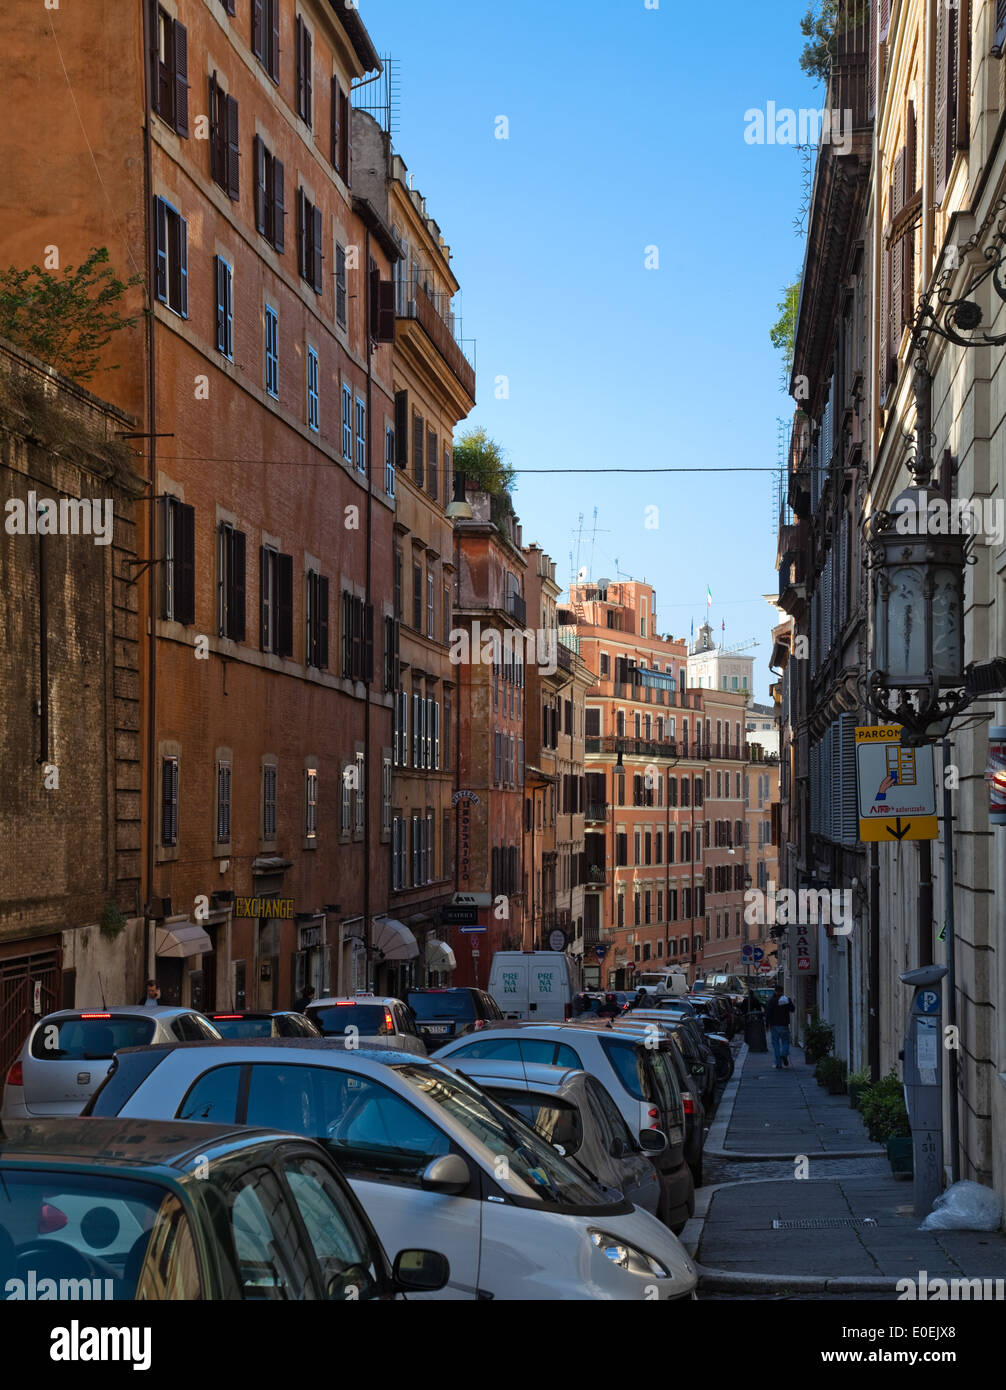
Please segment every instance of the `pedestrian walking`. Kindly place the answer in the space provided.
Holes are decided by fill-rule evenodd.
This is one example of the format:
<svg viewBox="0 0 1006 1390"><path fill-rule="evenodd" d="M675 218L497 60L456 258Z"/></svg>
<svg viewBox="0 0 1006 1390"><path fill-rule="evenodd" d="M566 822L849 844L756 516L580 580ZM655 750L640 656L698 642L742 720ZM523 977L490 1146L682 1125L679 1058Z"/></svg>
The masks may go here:
<svg viewBox="0 0 1006 1390"><path fill-rule="evenodd" d="M160 990L155 981L152 979L147 981L145 998L140 1001L140 1006L153 1007L159 1006L160 1000Z"/></svg>
<svg viewBox="0 0 1006 1390"><path fill-rule="evenodd" d="M795 1010L794 1002L784 993L780 985L776 985L766 1010L768 1023L770 1027L776 1070L789 1066L790 1032L790 1019Z"/></svg>
<svg viewBox="0 0 1006 1390"><path fill-rule="evenodd" d="M294 1012L303 1014L310 1003L314 1000L316 993L314 987L308 986L300 997L295 1001L294 1008Z"/></svg>

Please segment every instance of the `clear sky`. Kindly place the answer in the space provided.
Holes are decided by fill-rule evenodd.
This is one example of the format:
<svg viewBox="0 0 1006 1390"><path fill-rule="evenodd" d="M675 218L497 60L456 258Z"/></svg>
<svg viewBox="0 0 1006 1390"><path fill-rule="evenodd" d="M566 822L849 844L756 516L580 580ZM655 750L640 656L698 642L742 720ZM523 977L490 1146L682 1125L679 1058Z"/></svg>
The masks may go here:
<svg viewBox="0 0 1006 1390"><path fill-rule="evenodd" d="M792 412L780 388L780 360L768 338L782 291L803 262L803 238L793 230L802 199L802 157L793 146L746 143L746 110L821 106L824 96L799 69L805 0L762 0L753 7L614 0L362 0L358 8L379 52L398 60L400 111L395 143L449 244L462 290L463 336L477 341L478 405L467 423L482 425L503 445L516 469L776 466L779 420ZM520 475L514 496L526 543L537 541L556 560L558 580L567 587L580 512L585 525L579 560L592 578L630 576L656 585L660 631L680 637L705 620L707 583L712 591L711 621L728 646L755 638L754 696L767 700L773 612L761 595L778 590L772 475L703 473L674 475ZM497 399L498 377L508 378L509 398ZM646 269L647 248L655 247L660 267ZM495 138L504 115L509 139Z"/></svg>

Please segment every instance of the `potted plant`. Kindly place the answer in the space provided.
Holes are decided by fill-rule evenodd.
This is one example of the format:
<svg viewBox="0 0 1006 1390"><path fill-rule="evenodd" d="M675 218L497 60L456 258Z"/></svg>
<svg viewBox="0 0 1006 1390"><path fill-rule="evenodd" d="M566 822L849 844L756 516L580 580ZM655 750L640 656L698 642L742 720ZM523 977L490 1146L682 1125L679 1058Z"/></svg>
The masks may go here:
<svg viewBox="0 0 1006 1390"><path fill-rule="evenodd" d="M805 1028L804 1035L804 1044L805 1059L808 1064L815 1064L832 1052L834 1044L834 1030L832 1026L818 1019L815 1011Z"/></svg>
<svg viewBox="0 0 1006 1390"><path fill-rule="evenodd" d="M817 1072L819 1083L825 1086L830 1094L835 1095L844 1094L846 1089L847 1071L847 1064L844 1059L832 1056L823 1059L818 1063Z"/></svg>
<svg viewBox="0 0 1006 1390"><path fill-rule="evenodd" d="M870 1087L871 1081L869 1067L865 1065L848 1076L848 1089L850 1108L859 1109L861 1098Z"/></svg>
<svg viewBox="0 0 1006 1390"><path fill-rule="evenodd" d="M886 1145L888 1156L894 1175L911 1175L913 1170L912 1137L901 1083L893 1070L862 1094L859 1107L872 1142Z"/></svg>

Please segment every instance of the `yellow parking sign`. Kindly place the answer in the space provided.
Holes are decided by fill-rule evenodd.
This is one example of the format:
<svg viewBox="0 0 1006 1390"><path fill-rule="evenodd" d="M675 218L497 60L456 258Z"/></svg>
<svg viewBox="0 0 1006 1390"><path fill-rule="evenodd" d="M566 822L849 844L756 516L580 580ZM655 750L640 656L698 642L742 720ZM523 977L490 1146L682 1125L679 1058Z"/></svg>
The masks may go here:
<svg viewBox="0 0 1006 1390"><path fill-rule="evenodd" d="M936 810L933 753L931 745L911 746L901 744L901 725L857 727L856 740L860 841L891 843L895 841L936 839L939 832Z"/></svg>

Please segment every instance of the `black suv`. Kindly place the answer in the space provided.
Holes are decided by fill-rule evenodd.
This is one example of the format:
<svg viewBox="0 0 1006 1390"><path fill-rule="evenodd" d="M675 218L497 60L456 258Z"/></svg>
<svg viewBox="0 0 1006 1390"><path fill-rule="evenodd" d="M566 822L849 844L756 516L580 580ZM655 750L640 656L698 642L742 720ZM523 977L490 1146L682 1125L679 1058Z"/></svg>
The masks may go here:
<svg viewBox="0 0 1006 1390"><path fill-rule="evenodd" d="M456 1037L482 1028L491 1023L504 1020L504 1015L492 997L486 991L469 987L409 990L407 1001L414 1013L419 1032L431 1052Z"/></svg>

